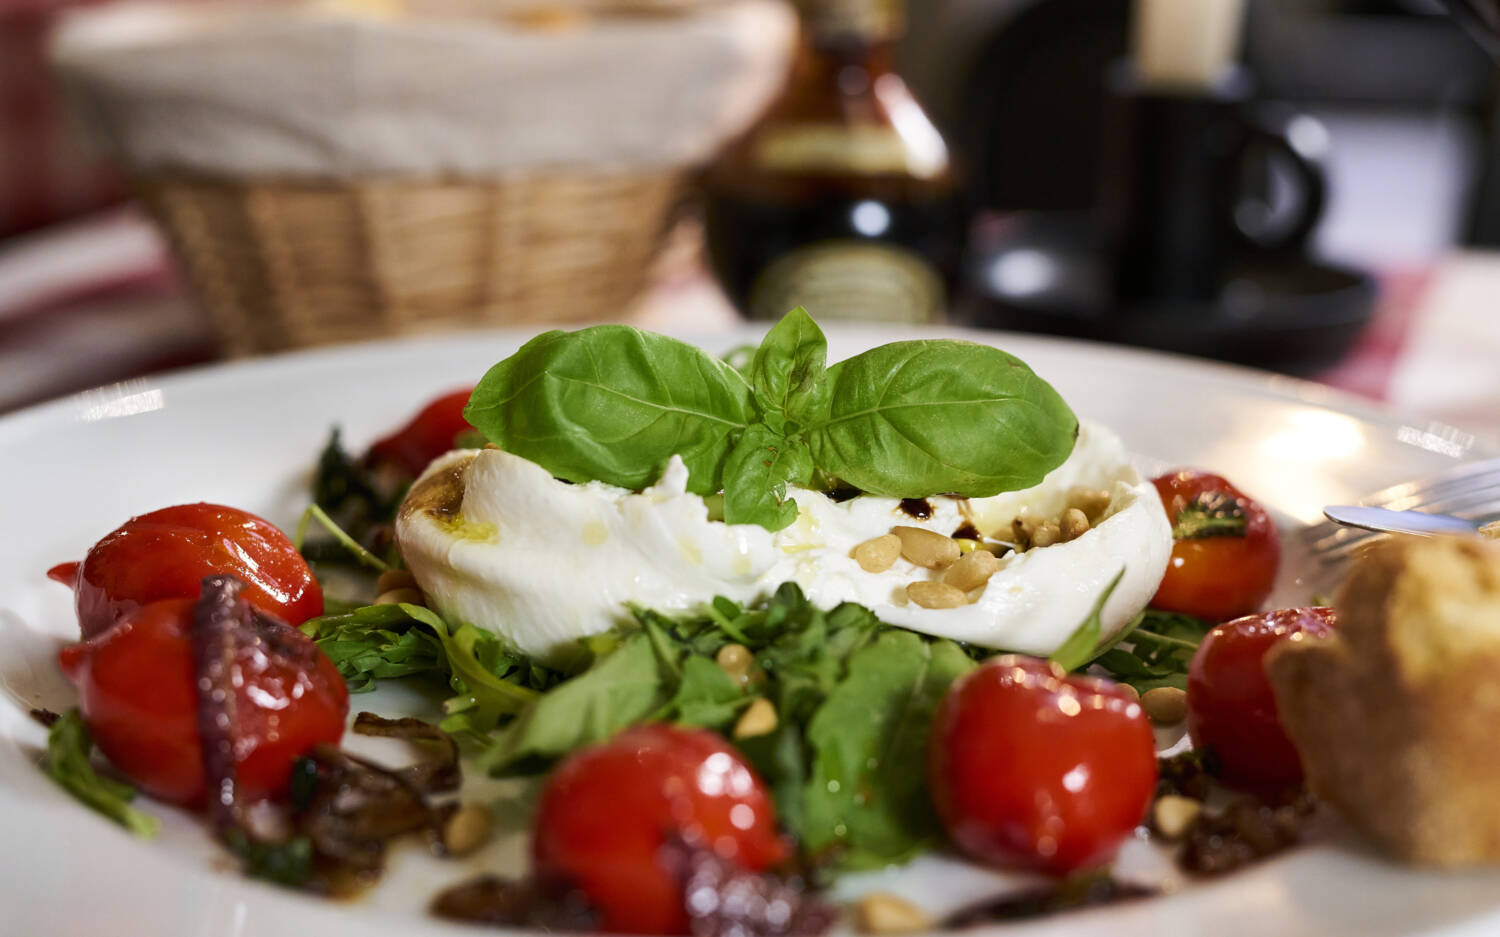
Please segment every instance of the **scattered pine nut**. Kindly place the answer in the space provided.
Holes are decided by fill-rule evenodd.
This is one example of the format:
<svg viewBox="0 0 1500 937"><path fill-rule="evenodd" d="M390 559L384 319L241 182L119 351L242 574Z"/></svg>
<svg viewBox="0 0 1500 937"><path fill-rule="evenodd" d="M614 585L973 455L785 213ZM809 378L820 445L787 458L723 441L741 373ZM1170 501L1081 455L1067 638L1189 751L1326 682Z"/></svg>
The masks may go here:
<svg viewBox="0 0 1500 937"><path fill-rule="evenodd" d="M1096 522L1108 508L1112 500L1109 491L1079 487L1072 489L1068 495L1067 503L1069 508L1076 508L1083 512L1090 522Z"/></svg>
<svg viewBox="0 0 1500 937"><path fill-rule="evenodd" d="M373 604L378 605L386 605L402 603L425 606L425 597L418 589L407 587L402 587L380 593Z"/></svg>
<svg viewBox="0 0 1500 937"><path fill-rule="evenodd" d="M1179 723L1186 717L1186 692L1176 687L1158 687L1147 691L1141 697L1142 706L1151 720L1157 724L1168 725Z"/></svg>
<svg viewBox="0 0 1500 937"><path fill-rule="evenodd" d="M779 723L777 711L772 703L764 697L759 697L752 702L741 715L734 726L732 734L735 739L742 739L766 735L775 731Z"/></svg>
<svg viewBox="0 0 1500 937"><path fill-rule="evenodd" d="M895 526L891 532L901 540L901 555L916 565L934 569L943 569L953 564L961 555L960 546L952 538L921 528L906 526Z"/></svg>
<svg viewBox="0 0 1500 937"><path fill-rule="evenodd" d="M866 895L857 902L855 909L857 928L863 933L877 935L909 934L930 930L935 926L934 918L919 908L894 894L877 892Z"/></svg>
<svg viewBox="0 0 1500 937"><path fill-rule="evenodd" d="M1161 836L1169 841L1176 841L1186 835L1201 813L1203 805L1196 799L1170 794L1165 794L1157 799L1153 805L1151 817L1153 829Z"/></svg>
<svg viewBox="0 0 1500 937"><path fill-rule="evenodd" d="M889 569L902 552L902 539L894 534L886 534L863 541L852 549L851 555L865 572L880 573Z"/></svg>
<svg viewBox="0 0 1500 937"><path fill-rule="evenodd" d="M1132 685L1125 683L1118 683L1120 690L1130 697L1138 701L1141 697L1139 691Z"/></svg>
<svg viewBox="0 0 1500 937"><path fill-rule="evenodd" d="M1062 534L1059 526L1056 522L1048 521L1038 525L1032 532L1031 537L1032 546L1038 548L1044 548L1062 541Z"/></svg>
<svg viewBox="0 0 1500 937"><path fill-rule="evenodd" d="M1021 515L1012 520L1012 533L1015 546L1018 551L1023 551L1031 547L1033 534L1038 524L1037 518L1027 515Z"/></svg>
<svg viewBox="0 0 1500 937"><path fill-rule="evenodd" d="M402 588L417 588L415 577L406 569L390 568L382 572L376 581L375 590L378 595Z"/></svg>
<svg viewBox="0 0 1500 937"><path fill-rule="evenodd" d="M1492 539L1500 540L1500 519L1486 524L1479 528L1479 533L1483 536Z"/></svg>
<svg viewBox="0 0 1500 937"><path fill-rule="evenodd" d="M736 643L724 645L717 653L715 659L716 664L730 676L737 679L744 678L748 673L754 662L753 656L746 646Z"/></svg>
<svg viewBox="0 0 1500 937"><path fill-rule="evenodd" d="M990 578L999 569L999 560L987 550L979 549L965 554L946 571L943 577L943 582L964 592L968 592L986 584Z"/></svg>
<svg viewBox="0 0 1500 937"><path fill-rule="evenodd" d="M492 812L482 804L470 803L461 806L449 816L443 826L442 834L443 846L448 855L461 856L470 853L484 844L490 837L493 825Z"/></svg>
<svg viewBox="0 0 1500 937"><path fill-rule="evenodd" d="M932 609L954 608L966 605L968 600L964 591L946 583L927 581L910 582L905 592L910 600L921 607Z"/></svg>
<svg viewBox="0 0 1500 937"><path fill-rule="evenodd" d="M1064 513L1059 522L1060 533L1064 542L1069 542L1077 538L1090 529L1090 521L1081 509L1069 507Z"/></svg>

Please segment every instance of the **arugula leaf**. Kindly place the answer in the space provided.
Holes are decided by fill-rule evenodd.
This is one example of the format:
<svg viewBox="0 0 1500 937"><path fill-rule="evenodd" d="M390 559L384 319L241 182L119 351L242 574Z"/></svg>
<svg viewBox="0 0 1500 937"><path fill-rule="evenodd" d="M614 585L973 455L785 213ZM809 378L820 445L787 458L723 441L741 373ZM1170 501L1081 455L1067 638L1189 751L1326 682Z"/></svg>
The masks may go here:
<svg viewBox="0 0 1500 937"><path fill-rule="evenodd" d="M298 888L307 884L312 875L313 849L311 840L305 835L294 836L283 842L266 842L254 840L243 831L236 829L226 833L225 842L230 851L240 859L244 873L249 876L292 888Z"/></svg>
<svg viewBox="0 0 1500 937"><path fill-rule="evenodd" d="M441 723L445 731L481 734L495 728L503 718L518 712L540 696L538 690L556 682L561 676L508 651L494 634L467 624L453 628L432 610L409 603L365 606L349 612L312 619L300 626L334 662L354 693L368 689L373 679L419 675L437 676L448 681L457 695L444 705L450 716Z"/></svg>
<svg viewBox="0 0 1500 937"><path fill-rule="evenodd" d="M1053 652L1049 659L1067 671L1075 670L1087 663L1104 650L1100 645L1102 634L1102 612L1109 598L1117 587L1125 572L1124 566L1103 591L1080 626Z"/></svg>
<svg viewBox="0 0 1500 937"><path fill-rule="evenodd" d="M620 325L605 325L572 332L550 331L531 340L513 355L491 368L476 388L463 415L499 447L537 463L556 476L576 483L597 480L637 490L656 482L671 454L680 455L689 470L689 490L702 495L720 490L723 464L739 434L753 419L752 393L746 381L727 364L682 341Z"/></svg>
<svg viewBox="0 0 1500 937"><path fill-rule="evenodd" d="M746 375L755 393L755 400L766 423L777 433L795 433L802 424L822 419L826 413L829 400L829 388L826 379L826 337L803 307L797 307L787 314L768 332L755 352Z"/></svg>
<svg viewBox="0 0 1500 937"><path fill-rule="evenodd" d="M1055 390L1015 357L989 346L950 340L926 340L889 343L834 365L828 372L832 385L828 416L806 429L817 467L866 492L893 497L924 497L940 492L976 498L1034 486L1071 453L1079 427L1075 416Z"/></svg>
<svg viewBox="0 0 1500 937"><path fill-rule="evenodd" d="M549 691L491 739L491 746L480 755L480 767L497 776L531 773L577 748L602 741L659 711L673 698L674 690L646 631L629 635L611 652L596 661L589 669Z"/></svg>
<svg viewBox="0 0 1500 937"><path fill-rule="evenodd" d="M800 832L805 847L815 855L837 848L839 866L850 869L873 868L908 860L940 839L942 833L926 787L926 752L931 719L952 682L975 665L954 642L943 640L929 641L910 631L891 629L849 659L848 674L829 695L806 728L806 740L814 755L803 797L805 816Z"/></svg>
<svg viewBox="0 0 1500 937"><path fill-rule="evenodd" d="M724 469L724 519L728 524L756 523L772 531L784 529L795 520L798 512L796 503L787 496L787 484L806 484L813 469L810 453L802 442L781 436L763 424L757 423L746 430L730 453Z"/></svg>
<svg viewBox="0 0 1500 937"><path fill-rule="evenodd" d="M1188 668L1198 645L1211 627L1211 623L1190 616L1151 609L1144 610L1119 643L1099 655L1093 663L1116 680L1130 685L1140 692L1164 686L1185 689Z"/></svg>
<svg viewBox="0 0 1500 937"><path fill-rule="evenodd" d="M723 669L707 656L692 655L683 660L681 681L672 699L659 717L680 723L722 731L727 730L753 698L745 693Z"/></svg>
<svg viewBox="0 0 1500 937"><path fill-rule="evenodd" d="M90 761L93 742L77 709L73 709L61 716L50 728L42 768L51 779L82 803L124 827L136 835L148 839L154 837L160 826L158 818L132 807L135 789L128 784L100 775Z"/></svg>

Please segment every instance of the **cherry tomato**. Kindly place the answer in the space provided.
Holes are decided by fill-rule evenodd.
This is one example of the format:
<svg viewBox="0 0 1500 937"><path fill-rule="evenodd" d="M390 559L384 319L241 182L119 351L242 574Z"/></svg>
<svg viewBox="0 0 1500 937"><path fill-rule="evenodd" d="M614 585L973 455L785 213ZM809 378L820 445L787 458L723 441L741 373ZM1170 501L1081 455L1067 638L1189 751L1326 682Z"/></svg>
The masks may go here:
<svg viewBox="0 0 1500 937"><path fill-rule="evenodd" d="M1143 818L1158 776L1153 730L1139 703L1117 684L1096 678L1067 675L1055 665L1030 657L1007 655L990 660L955 683L939 708L929 742L928 779L938 813L954 842L969 856L988 864L1061 874L1104 863Z"/></svg>
<svg viewBox="0 0 1500 937"><path fill-rule="evenodd" d="M1192 470L1181 470L1153 479L1176 537L1167 570L1151 606L1216 622L1257 611L1274 586L1280 555L1280 544L1275 525L1261 506L1220 476Z"/></svg>
<svg viewBox="0 0 1500 937"><path fill-rule="evenodd" d="M1272 795L1301 784L1303 775L1300 757L1280 723L1273 693L1263 665L1266 652L1280 641L1328 636L1336 628L1336 612L1328 606L1282 609L1236 619L1214 627L1201 642L1190 664L1187 686L1187 727L1195 747L1212 750L1218 764L1219 777L1228 785Z"/></svg>
<svg viewBox="0 0 1500 937"><path fill-rule="evenodd" d="M689 931L680 879L664 862L663 845L672 835L681 837L751 871L760 871L784 858L786 846L777 834L774 807L759 778L734 750L713 733L654 724L629 730L612 740L574 753L547 780L536 815L532 846L537 879L546 886L578 888L602 914L602 930L619 933L685 934Z"/></svg>
<svg viewBox="0 0 1500 937"><path fill-rule="evenodd" d="M81 563L62 564L48 571L51 578L74 588L81 633L85 639L98 635L137 607L159 599L197 597L203 577L214 572L232 574L246 583L245 596L251 605L294 626L323 613L322 589L301 555L280 530L262 518L238 509L215 504L197 503L169 507L135 517L96 543Z"/></svg>
<svg viewBox="0 0 1500 937"><path fill-rule="evenodd" d="M115 767L148 794L166 801L193 806L201 805L205 795L204 768L197 722L198 707L191 642L194 599L174 598L144 604L126 615L118 624L89 640L62 649L59 660L66 677L79 689L81 712L96 744ZM279 640L265 642L241 662L243 681L236 689L238 735L235 744L238 787L251 800L285 793L294 760L318 743L338 743L348 710L347 687L333 664L302 632L276 622ZM311 670L293 664L292 656L317 660Z"/></svg>
<svg viewBox="0 0 1500 937"><path fill-rule="evenodd" d="M472 393L472 387L446 394L430 402L404 427L373 444L365 459L374 464L388 464L413 477L419 475L433 459L453 449L458 437L475 429L463 418L463 411Z"/></svg>

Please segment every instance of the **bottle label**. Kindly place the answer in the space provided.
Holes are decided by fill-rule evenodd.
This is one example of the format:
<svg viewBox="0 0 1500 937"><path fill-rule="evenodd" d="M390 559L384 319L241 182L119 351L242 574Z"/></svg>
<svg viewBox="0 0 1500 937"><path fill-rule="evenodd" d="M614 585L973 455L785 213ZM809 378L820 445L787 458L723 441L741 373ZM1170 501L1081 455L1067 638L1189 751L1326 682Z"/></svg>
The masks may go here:
<svg viewBox="0 0 1500 937"><path fill-rule="evenodd" d="M757 279L749 297L749 312L754 318L775 320L800 304L817 319L848 319L885 322L935 322L942 317L946 298L942 279L932 265L914 252L891 244L851 240L838 240L815 244L790 252L770 264Z"/></svg>
<svg viewBox="0 0 1500 937"><path fill-rule="evenodd" d="M913 165L907 144L893 127L881 125L791 124L766 129L756 142L754 158L760 166L771 171L793 173L849 173L857 175L932 175L927 166Z"/></svg>

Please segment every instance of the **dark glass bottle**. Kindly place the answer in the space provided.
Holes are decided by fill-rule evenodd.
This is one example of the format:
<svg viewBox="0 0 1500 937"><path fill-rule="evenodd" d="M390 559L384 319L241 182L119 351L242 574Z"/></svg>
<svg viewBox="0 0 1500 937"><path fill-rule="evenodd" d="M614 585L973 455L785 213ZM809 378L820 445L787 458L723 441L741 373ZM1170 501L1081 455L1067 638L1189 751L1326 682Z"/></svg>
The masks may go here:
<svg viewBox="0 0 1500 937"><path fill-rule="evenodd" d="M740 310L752 318L775 319L799 304L818 318L930 322L942 316L961 254L963 220L953 171L943 139L892 66L901 26L900 0L795 0L802 24L799 45L786 88L754 125L722 151L706 178L706 224L709 261L723 288Z"/></svg>

